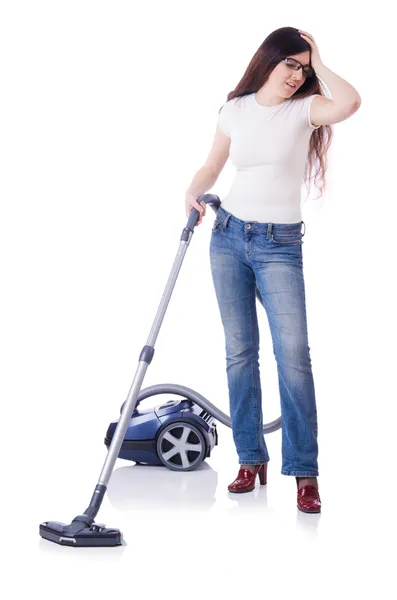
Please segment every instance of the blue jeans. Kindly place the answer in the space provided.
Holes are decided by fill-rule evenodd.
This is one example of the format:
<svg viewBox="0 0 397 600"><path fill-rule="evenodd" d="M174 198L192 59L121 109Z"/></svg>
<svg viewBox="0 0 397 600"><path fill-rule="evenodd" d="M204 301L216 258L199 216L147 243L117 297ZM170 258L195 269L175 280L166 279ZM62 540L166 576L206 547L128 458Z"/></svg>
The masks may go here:
<svg viewBox="0 0 397 600"><path fill-rule="evenodd" d="M318 477L317 415L314 385L308 341L302 251L302 222L287 224L248 222L238 219L220 206L213 225L210 246L210 259L212 276L225 335L226 365L233 437L240 463L253 465L270 461L263 432L262 399L259 365L259 333L256 306L256 285L259 291L267 314L277 366L282 422L282 474L304 477Z"/></svg>

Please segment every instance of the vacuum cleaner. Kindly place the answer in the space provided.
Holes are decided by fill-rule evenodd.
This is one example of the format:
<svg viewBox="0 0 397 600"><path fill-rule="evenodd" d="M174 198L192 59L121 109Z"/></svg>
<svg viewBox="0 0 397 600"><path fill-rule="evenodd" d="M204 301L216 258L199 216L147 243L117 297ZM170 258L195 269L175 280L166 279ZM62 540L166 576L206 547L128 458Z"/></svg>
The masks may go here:
<svg viewBox="0 0 397 600"><path fill-rule="evenodd" d="M39 534L42 538L68 547L81 547L120 546L124 541L120 530L94 522L106 492L115 462L118 457L139 463L164 465L171 470L187 471L195 469L211 452L218 441L215 418L226 426L231 427L231 418L197 392L187 387L173 384L162 384L151 386L140 391L148 367L153 359L155 343L183 261L199 216L199 210L192 208L180 239L180 244L147 341L140 353L137 369L126 400L123 404L119 421L110 424L106 433L105 440L108 452L88 508L81 514L76 516L70 524L54 521L47 521L40 524ZM161 394L172 394L178 397L149 409L141 409L140 404L144 399ZM219 197L213 194L204 194L198 199L198 203L206 202L216 213L221 203ZM281 416L274 421L262 426L265 435L281 428ZM257 299L263 304L258 288L256 288Z"/></svg>

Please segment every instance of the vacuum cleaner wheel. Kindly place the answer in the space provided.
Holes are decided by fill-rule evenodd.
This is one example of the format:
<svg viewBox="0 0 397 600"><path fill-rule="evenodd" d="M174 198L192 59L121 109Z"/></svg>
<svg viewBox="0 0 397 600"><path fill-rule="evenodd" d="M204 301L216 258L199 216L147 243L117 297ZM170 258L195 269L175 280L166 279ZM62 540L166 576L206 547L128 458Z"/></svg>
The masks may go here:
<svg viewBox="0 0 397 600"><path fill-rule="evenodd" d="M157 439L157 443L156 447L158 456L164 465L171 470L182 471L187 471L195 469L204 459L206 455L206 445L204 437L199 428L187 421L175 421L165 426L161 431Z"/></svg>

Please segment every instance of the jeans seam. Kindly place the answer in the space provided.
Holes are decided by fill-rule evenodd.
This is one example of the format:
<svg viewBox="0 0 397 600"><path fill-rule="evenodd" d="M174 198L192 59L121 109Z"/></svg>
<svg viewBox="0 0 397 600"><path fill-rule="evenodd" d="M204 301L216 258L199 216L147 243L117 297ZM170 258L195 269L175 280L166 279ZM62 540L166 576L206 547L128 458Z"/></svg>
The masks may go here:
<svg viewBox="0 0 397 600"><path fill-rule="evenodd" d="M260 463L254 463L251 461L243 461L239 460L240 465L248 465L263 464L267 464L267 462L269 462L270 458L268 461L258 462Z"/></svg>
<svg viewBox="0 0 397 600"><path fill-rule="evenodd" d="M285 475L289 475L299 477L316 477L320 476L318 471L314 472L304 471L289 471L282 469L281 474Z"/></svg>
<svg viewBox="0 0 397 600"><path fill-rule="evenodd" d="M257 391L255 386L254 369L254 351L252 347L251 352L251 372L252 380L253 398L254 412L255 430L257 446L256 449L257 453L259 453L259 446L260 448L257 420L258 422L257 397L256 399ZM252 299L253 296L255 300L255 278L254 273L252 281L254 284L254 289L252 294L252 284L251 282L250 298L249 302L250 316L250 337L253 342L253 320Z"/></svg>

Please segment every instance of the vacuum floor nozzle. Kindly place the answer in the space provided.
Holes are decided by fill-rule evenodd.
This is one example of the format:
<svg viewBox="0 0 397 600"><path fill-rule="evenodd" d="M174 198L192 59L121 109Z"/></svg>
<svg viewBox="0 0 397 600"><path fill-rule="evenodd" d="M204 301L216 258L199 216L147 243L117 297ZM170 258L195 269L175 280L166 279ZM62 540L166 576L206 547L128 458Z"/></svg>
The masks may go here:
<svg viewBox="0 0 397 600"><path fill-rule="evenodd" d="M83 515L75 518L69 525L59 522L43 522L40 526L40 536L45 539L62 545L74 547L106 547L122 545L122 537L119 530L107 528L104 525L95 523L90 517Z"/></svg>

